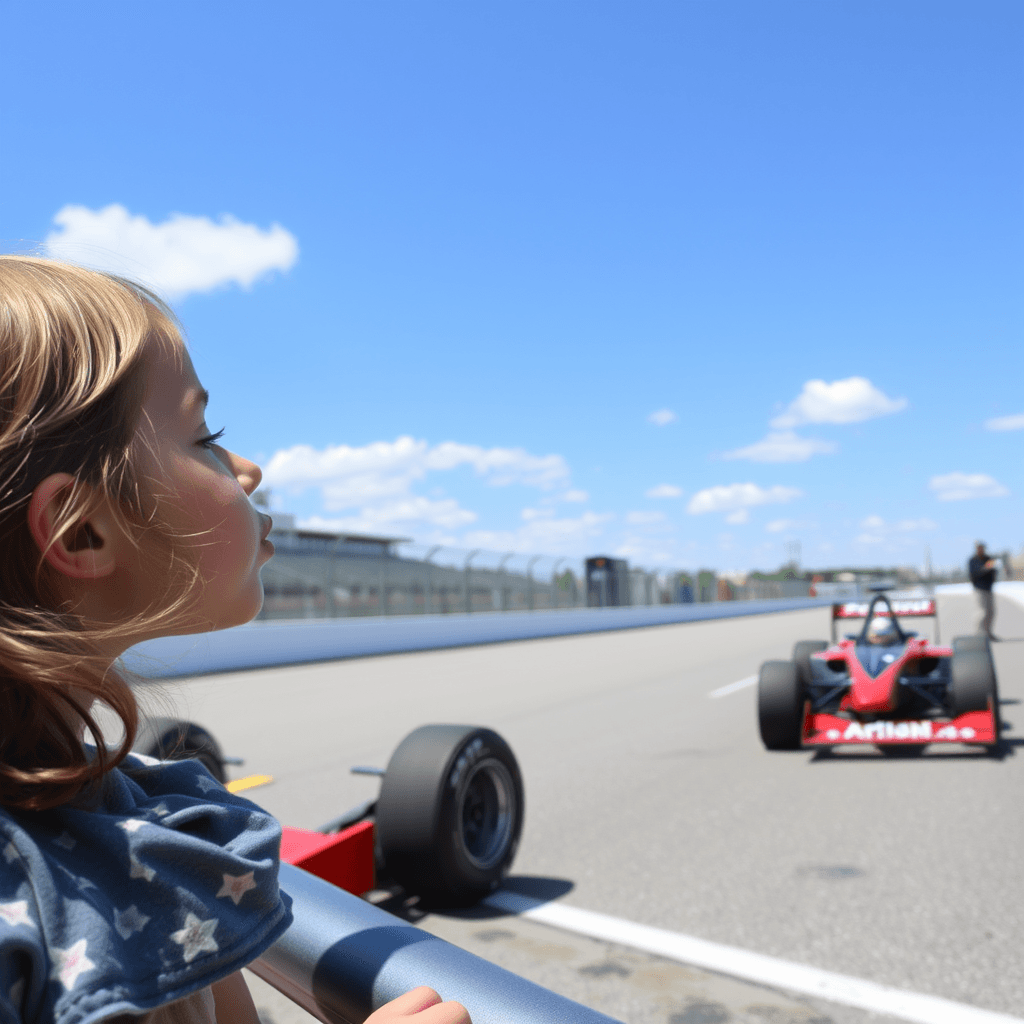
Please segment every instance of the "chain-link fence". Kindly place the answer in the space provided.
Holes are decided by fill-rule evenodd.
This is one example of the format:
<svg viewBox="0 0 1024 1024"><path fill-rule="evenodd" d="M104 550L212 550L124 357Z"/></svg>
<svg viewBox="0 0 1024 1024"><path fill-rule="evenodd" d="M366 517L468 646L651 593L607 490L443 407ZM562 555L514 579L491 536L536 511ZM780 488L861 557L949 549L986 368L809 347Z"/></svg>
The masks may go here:
<svg viewBox="0 0 1024 1024"><path fill-rule="evenodd" d="M646 605L807 596L810 586L806 580L721 579L714 571L650 571L610 558L577 559L423 545L384 538L340 536L277 528L272 535L277 553L262 571L265 596L261 619L280 619L521 611L617 605Z"/></svg>
<svg viewBox="0 0 1024 1024"><path fill-rule="evenodd" d="M864 596L870 583L887 582L899 587L966 580L964 565L917 573L912 569L837 571L817 575L800 571L794 562L773 574L718 574L714 569L649 571L612 557L594 557L587 560L475 549L469 550L361 535L337 535L297 529L292 516L281 516L271 536L278 551L262 572L266 596L261 619L325 618L362 616L475 613L567 608L774 599L813 596L843 600ZM1024 550L1020 555L998 554L1001 579L1024 579Z"/></svg>

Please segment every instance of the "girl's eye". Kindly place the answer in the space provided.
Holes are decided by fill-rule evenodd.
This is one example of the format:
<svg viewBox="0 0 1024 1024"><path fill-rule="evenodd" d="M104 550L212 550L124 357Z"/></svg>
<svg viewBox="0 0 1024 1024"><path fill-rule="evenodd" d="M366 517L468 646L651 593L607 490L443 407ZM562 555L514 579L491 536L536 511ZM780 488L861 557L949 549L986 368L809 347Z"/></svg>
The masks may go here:
<svg viewBox="0 0 1024 1024"><path fill-rule="evenodd" d="M225 429L222 429L212 434L202 438L196 442L200 446L207 449L211 448L225 435Z"/></svg>

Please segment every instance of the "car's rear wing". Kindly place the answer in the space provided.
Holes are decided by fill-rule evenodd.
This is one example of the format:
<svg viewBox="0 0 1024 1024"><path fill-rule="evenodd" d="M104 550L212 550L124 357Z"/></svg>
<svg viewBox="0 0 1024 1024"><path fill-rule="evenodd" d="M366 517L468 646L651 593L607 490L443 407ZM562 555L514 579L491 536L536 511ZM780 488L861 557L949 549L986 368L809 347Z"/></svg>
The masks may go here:
<svg viewBox="0 0 1024 1024"><path fill-rule="evenodd" d="M936 619L936 643L939 638L938 633L937 604L933 598L906 598L889 600L893 614L898 618L930 617ZM835 643L837 621L864 619L868 616L872 602L864 601L851 601L832 604L832 638ZM889 607L880 601L875 607L873 614L880 617L890 617Z"/></svg>

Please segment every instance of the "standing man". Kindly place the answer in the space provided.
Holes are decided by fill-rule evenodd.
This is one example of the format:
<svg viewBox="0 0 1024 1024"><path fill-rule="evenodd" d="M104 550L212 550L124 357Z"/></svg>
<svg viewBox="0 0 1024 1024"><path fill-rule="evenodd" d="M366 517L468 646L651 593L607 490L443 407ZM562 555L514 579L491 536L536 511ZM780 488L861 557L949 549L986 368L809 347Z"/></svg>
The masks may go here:
<svg viewBox="0 0 1024 1024"><path fill-rule="evenodd" d="M997 564L995 559L989 556L984 542L979 541L976 546L976 554L969 559L968 571L983 614L979 623L979 632L986 634L991 641L999 640L992 632L995 611L993 589L997 571Z"/></svg>

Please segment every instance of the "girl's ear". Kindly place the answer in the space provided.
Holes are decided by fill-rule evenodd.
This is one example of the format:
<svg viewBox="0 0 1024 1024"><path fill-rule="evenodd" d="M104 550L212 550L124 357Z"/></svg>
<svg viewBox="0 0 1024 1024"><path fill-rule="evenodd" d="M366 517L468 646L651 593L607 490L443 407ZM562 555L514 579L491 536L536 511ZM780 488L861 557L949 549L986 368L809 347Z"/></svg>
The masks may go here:
<svg viewBox="0 0 1024 1024"><path fill-rule="evenodd" d="M57 536L57 527L63 511L65 493L75 482L75 478L65 473L56 473L47 478L34 489L28 508L28 527L47 564L66 577L83 580L96 579L107 576L116 568L116 540L119 533L113 514L101 508L84 520L77 522Z"/></svg>

